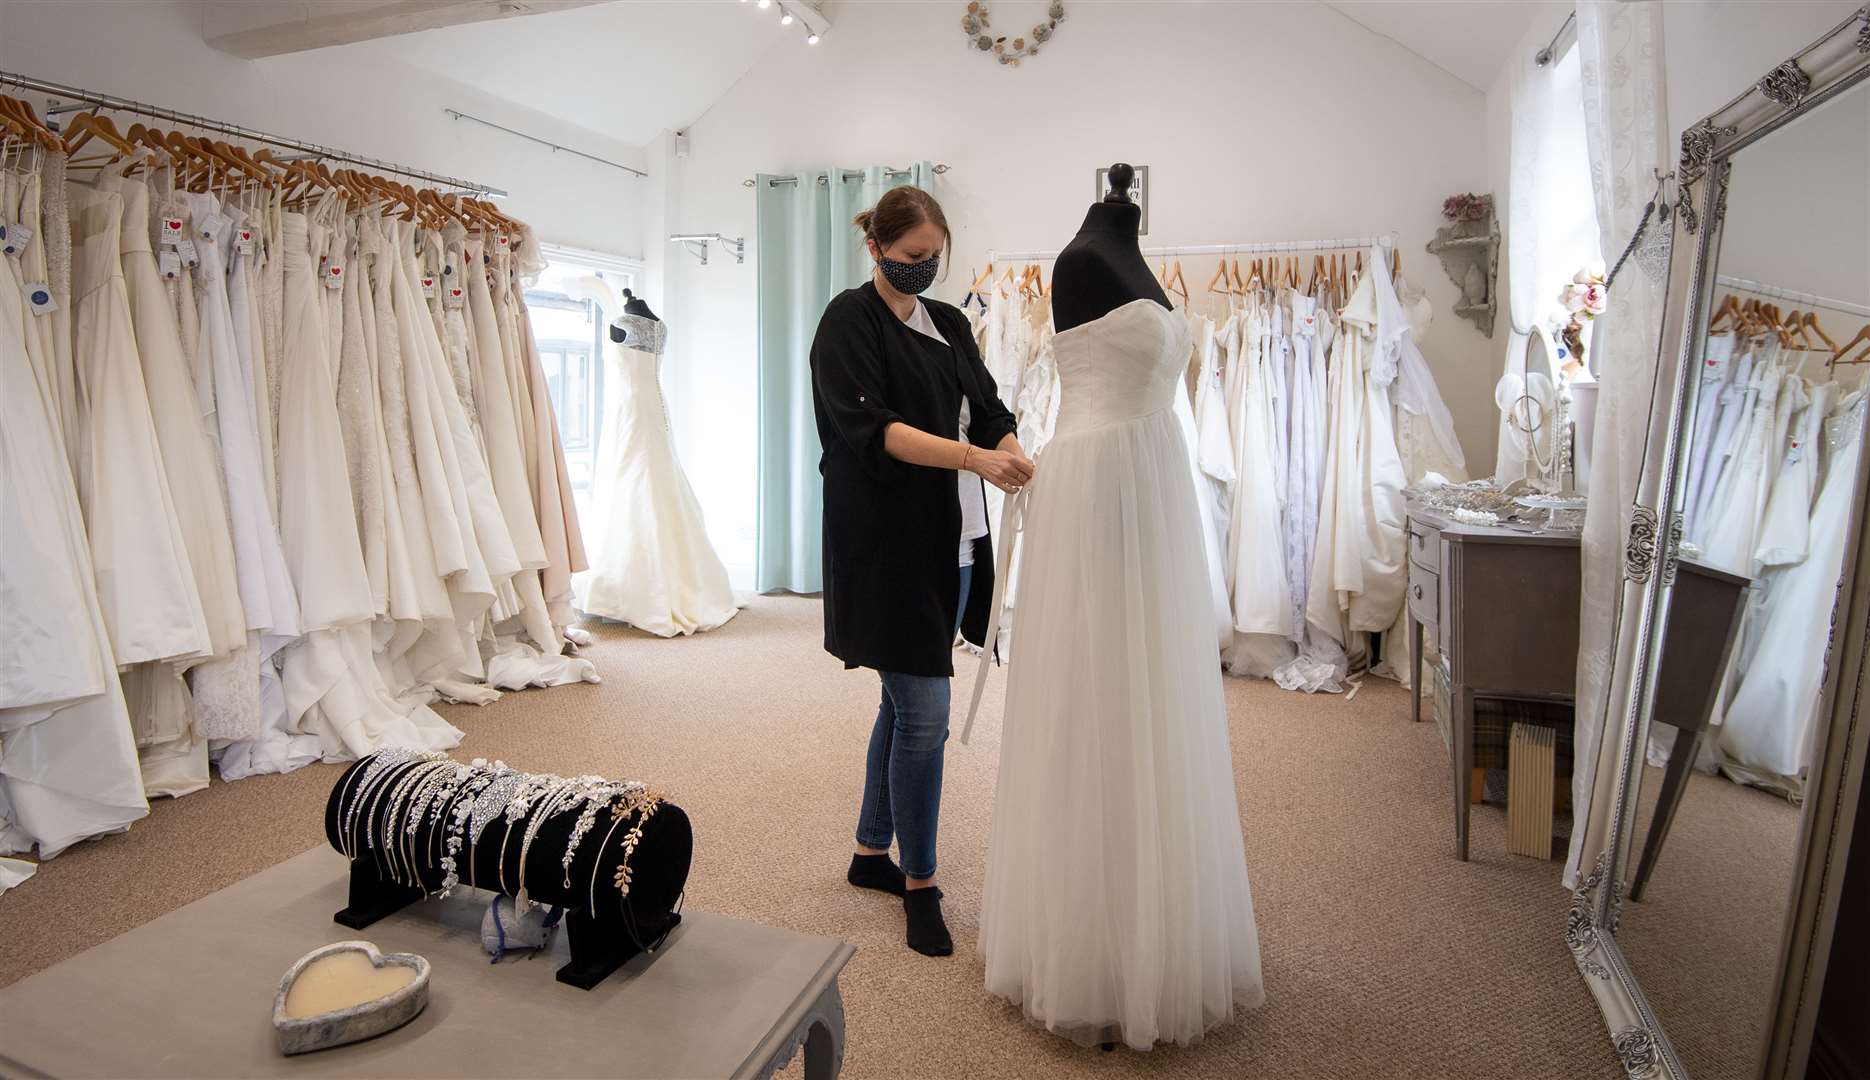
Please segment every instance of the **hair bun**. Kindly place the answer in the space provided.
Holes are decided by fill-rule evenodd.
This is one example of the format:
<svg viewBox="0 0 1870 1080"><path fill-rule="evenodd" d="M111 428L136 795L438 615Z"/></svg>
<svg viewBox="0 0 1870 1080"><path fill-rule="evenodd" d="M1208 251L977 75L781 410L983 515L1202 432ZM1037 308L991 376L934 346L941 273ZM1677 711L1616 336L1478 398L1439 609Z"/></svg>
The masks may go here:
<svg viewBox="0 0 1870 1080"><path fill-rule="evenodd" d="M853 224L866 236L870 236L875 213L874 209L867 209L857 213L853 219Z"/></svg>

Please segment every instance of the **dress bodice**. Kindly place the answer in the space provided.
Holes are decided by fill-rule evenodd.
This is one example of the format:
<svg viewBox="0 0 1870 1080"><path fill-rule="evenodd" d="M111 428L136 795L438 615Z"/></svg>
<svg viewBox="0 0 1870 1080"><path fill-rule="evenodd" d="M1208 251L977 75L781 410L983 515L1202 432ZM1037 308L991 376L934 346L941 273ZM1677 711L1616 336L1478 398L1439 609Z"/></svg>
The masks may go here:
<svg viewBox="0 0 1870 1080"><path fill-rule="evenodd" d="M1861 437L1864 425L1865 402L1870 400L1863 392L1858 392L1845 399L1836 412L1824 420L1824 431L1825 447L1828 457L1834 457L1847 451Z"/></svg>
<svg viewBox="0 0 1870 1080"><path fill-rule="evenodd" d="M659 320L625 313L612 320L612 326L625 334L623 345L627 348L659 356L663 353L666 341L667 325Z"/></svg>
<svg viewBox="0 0 1870 1080"><path fill-rule="evenodd" d="M1093 321L1054 335L1052 347L1061 385L1061 405L1054 436L1099 428L1171 409L1178 380L1185 367L1188 351L1188 328L1184 317L1144 298L1124 305Z"/></svg>

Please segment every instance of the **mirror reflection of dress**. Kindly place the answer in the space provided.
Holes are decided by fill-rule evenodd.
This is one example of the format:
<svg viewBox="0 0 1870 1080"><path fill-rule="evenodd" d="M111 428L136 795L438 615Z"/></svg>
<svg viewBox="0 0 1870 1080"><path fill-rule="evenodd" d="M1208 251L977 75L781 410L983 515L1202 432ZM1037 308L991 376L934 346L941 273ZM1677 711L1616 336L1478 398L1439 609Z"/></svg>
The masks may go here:
<svg viewBox="0 0 1870 1080"><path fill-rule="evenodd" d="M1846 398L1838 412L1824 422L1825 475L1810 521L1810 547L1803 562L1785 569L1772 584L1761 620L1760 645L1727 709L1719 744L1728 759L1727 770L1772 786L1798 790L1800 772L1810 764L1812 735L1827 662L1833 612L1857 482L1857 465L1862 446L1866 399L1861 391Z"/></svg>
<svg viewBox="0 0 1870 1080"><path fill-rule="evenodd" d="M587 614L625 622L649 633L669 637L714 629L734 617L738 610L725 568L708 539L700 506L676 456L657 371L666 339L666 325L655 319L626 313L611 323L625 338L607 343L608 384L605 420L593 469L593 517L599 527L590 569L575 580L580 609Z"/></svg>

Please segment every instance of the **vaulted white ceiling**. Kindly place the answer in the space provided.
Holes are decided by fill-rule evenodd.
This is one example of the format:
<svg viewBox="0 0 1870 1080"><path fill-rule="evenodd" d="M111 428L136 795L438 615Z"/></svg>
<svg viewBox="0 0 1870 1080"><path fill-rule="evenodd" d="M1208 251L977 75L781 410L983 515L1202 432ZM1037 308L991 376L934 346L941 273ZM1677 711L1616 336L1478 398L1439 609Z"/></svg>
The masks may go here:
<svg viewBox="0 0 1870 1080"><path fill-rule="evenodd" d="M1502 67L1506 55L1536 23L1556 34L1572 4L1567 0L1359 0L1323 0L1329 6L1380 35L1385 36L1479 90L1486 91Z"/></svg>
<svg viewBox="0 0 1870 1080"><path fill-rule="evenodd" d="M491 94L635 146L645 144L664 129L680 129L696 119L775 46L806 48L800 27L781 28L777 10L760 11L752 4L671 0L632 0L419 32L348 47L375 50L386 58L476 86Z"/></svg>
<svg viewBox="0 0 1870 1080"><path fill-rule="evenodd" d="M631 145L644 145L664 129L681 129L701 116L774 48L805 48L803 26L781 27L779 3L764 10L745 0L632 0L561 5L561 0L200 0L205 37L271 24L289 24L294 20L331 21L354 9L381 36L337 47L479 87L487 94ZM1570 0L1320 0L1329 7L1480 90L1487 89L1510 51L1535 24L1559 27ZM459 23L403 33L370 11L395 8L413 22ZM834 17L839 3L823 5Z"/></svg>

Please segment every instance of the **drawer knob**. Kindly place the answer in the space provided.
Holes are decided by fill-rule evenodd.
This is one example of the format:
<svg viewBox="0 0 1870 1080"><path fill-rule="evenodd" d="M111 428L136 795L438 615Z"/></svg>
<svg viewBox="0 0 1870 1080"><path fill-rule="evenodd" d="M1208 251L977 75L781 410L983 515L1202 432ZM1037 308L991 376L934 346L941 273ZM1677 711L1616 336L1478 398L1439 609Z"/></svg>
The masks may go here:
<svg viewBox="0 0 1870 1080"><path fill-rule="evenodd" d="M1423 592L1422 587L1418 584L1413 587L1414 591L1414 595L1416 599L1421 600L1423 597Z"/></svg>

